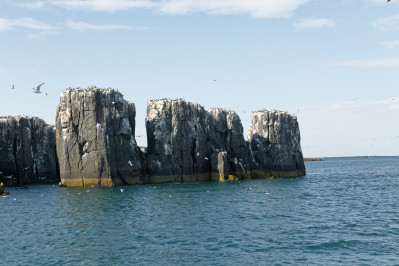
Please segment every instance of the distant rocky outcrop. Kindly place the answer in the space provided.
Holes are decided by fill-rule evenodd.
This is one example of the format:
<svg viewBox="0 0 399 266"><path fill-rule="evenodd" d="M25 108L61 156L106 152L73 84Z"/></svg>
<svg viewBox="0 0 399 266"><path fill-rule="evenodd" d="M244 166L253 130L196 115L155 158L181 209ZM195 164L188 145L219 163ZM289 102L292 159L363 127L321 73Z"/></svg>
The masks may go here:
<svg viewBox="0 0 399 266"><path fill-rule="evenodd" d="M9 116L7 117L0 117L0 182L3 182L6 186L27 184L34 183L42 183L57 182L59 179L57 171L57 165L55 135L55 131L53 127L45 123L42 119L35 117L18 116L14 117Z"/></svg>
<svg viewBox="0 0 399 266"><path fill-rule="evenodd" d="M136 143L134 134L135 128L135 105L123 99L123 95L114 89L99 89L95 87L86 89L68 89L61 94L60 101L56 111L56 133L57 153L59 161L61 181L62 185L71 187L84 186L106 186L147 183L146 177L143 173L143 157Z"/></svg>
<svg viewBox="0 0 399 266"><path fill-rule="evenodd" d="M263 111L252 112L250 130L249 128L248 138L254 158L258 165L258 169L252 169L252 177L285 177L302 176L306 175L305 166L300 144L300 134L299 127L296 116L291 115L286 112L261 110Z"/></svg>

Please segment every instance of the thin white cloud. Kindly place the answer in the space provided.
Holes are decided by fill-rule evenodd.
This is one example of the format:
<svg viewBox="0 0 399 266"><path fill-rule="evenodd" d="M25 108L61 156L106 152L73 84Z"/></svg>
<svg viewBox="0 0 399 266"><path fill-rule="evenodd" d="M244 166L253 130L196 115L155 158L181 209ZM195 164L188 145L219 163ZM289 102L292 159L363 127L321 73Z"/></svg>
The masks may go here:
<svg viewBox="0 0 399 266"><path fill-rule="evenodd" d="M34 67L17 68L15 67L0 67L0 72L4 73L8 72L23 73L30 73L37 72L38 70L38 68Z"/></svg>
<svg viewBox="0 0 399 266"><path fill-rule="evenodd" d="M381 44L381 45L390 49L392 49L398 46L399 46L399 40L395 40L397 41L387 41L379 43Z"/></svg>
<svg viewBox="0 0 399 266"><path fill-rule="evenodd" d="M90 30L102 31L113 30L128 29L132 29L132 27L124 25L99 25L91 24L81 21L67 21L65 25L69 28L72 29L81 31Z"/></svg>
<svg viewBox="0 0 399 266"><path fill-rule="evenodd" d="M367 112L371 112L369 111L376 112L384 112L392 110L399 110L399 97L393 97L391 98L383 99L375 101L349 101L338 103L333 104L329 107L335 110L340 110L348 113Z"/></svg>
<svg viewBox="0 0 399 266"><path fill-rule="evenodd" d="M265 18L276 18L289 17L300 6L311 0L244 0L246 1L238 0L167 0L160 1L150 0L48 0L53 5L64 8L92 11L113 12L123 10L139 8L144 9L149 9L158 12L170 14L186 14L196 12L202 12L210 14L249 14L254 17Z"/></svg>
<svg viewBox="0 0 399 266"><path fill-rule="evenodd" d="M0 18L0 31L11 30L17 28L22 28L38 30L53 30L56 28L51 25L45 23L35 19L27 17L22 18L10 20L11 19L6 19Z"/></svg>
<svg viewBox="0 0 399 266"><path fill-rule="evenodd" d="M314 28L312 29L323 28L331 28L336 26L336 22L333 20L325 18L309 18L297 22L292 25L297 29L309 29Z"/></svg>
<svg viewBox="0 0 399 266"><path fill-rule="evenodd" d="M71 9L80 9L90 11L95 11L112 12L129 9L136 8L152 8L158 5L150 0L49 0L51 4L64 8Z"/></svg>
<svg viewBox="0 0 399 266"><path fill-rule="evenodd" d="M27 38L31 40L45 40L46 37L50 35L54 35L59 33L55 31L40 31L42 32L35 33L31 33L27 34Z"/></svg>
<svg viewBox="0 0 399 266"><path fill-rule="evenodd" d="M273 0L248 0L244 1L234 0L204 0L200 1L194 0L171 0L167 1L162 1L159 6L158 10L165 13L176 14L185 14L193 12L203 12L213 14L234 14L247 13L254 17L263 18L282 18L291 16L294 10L295 10L300 6L310 1L306 0L281 0L277 1Z"/></svg>
<svg viewBox="0 0 399 266"><path fill-rule="evenodd" d="M4 19L0 18L0 31L10 30L12 27L12 23L9 22L11 21Z"/></svg>
<svg viewBox="0 0 399 266"><path fill-rule="evenodd" d="M375 68L390 68L399 67L399 58L385 58L381 59L367 59L351 60L347 60L331 61L326 64L330 65L341 66L356 68L362 69Z"/></svg>
<svg viewBox="0 0 399 266"><path fill-rule="evenodd" d="M40 1L37 1L33 2L29 2L15 3L16 6L32 9L40 9L44 7L45 3L46 2Z"/></svg>
<svg viewBox="0 0 399 266"><path fill-rule="evenodd" d="M399 15L395 15L397 16L393 16L382 18L377 19L370 23L375 28L383 31L398 30L399 30Z"/></svg>

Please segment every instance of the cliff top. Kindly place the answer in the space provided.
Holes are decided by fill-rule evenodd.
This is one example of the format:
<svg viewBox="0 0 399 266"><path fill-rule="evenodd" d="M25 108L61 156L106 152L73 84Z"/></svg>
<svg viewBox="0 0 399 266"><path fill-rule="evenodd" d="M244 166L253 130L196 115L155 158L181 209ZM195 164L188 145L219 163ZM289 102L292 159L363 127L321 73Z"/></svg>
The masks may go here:
<svg viewBox="0 0 399 266"><path fill-rule="evenodd" d="M252 114L256 114L269 113L273 113L278 115L283 114L281 115L286 115L296 118L298 117L294 114L292 114L286 111L276 110L272 109L274 110L261 109L263 110L253 111L252 110Z"/></svg>
<svg viewBox="0 0 399 266"><path fill-rule="evenodd" d="M70 87L66 89L63 93L70 91L97 91L108 94L113 92L116 93L117 93L123 96L123 94L116 89L110 88L105 88L107 89L102 88L98 88L95 86L90 86L92 87L84 88L79 88L81 87L76 88L72 88Z"/></svg>
<svg viewBox="0 0 399 266"><path fill-rule="evenodd" d="M39 117L23 115L13 116L9 115L7 116L0 116L0 121L2 120L6 120L10 119L18 121L21 119L29 119L42 120L44 119L39 118Z"/></svg>
<svg viewBox="0 0 399 266"><path fill-rule="evenodd" d="M205 109L202 105L196 102L191 102L182 98L171 99L169 98L165 98L161 99L153 99L148 102L151 103L171 103L182 102L186 103L190 105L195 105ZM209 109L208 108L208 112L220 112L233 113L237 113L233 110L228 110L224 108L217 107L213 107Z"/></svg>
<svg viewBox="0 0 399 266"><path fill-rule="evenodd" d="M182 98L171 99L167 98L162 98L164 99L154 99L149 101L148 103L183 103L183 102L189 105L193 105L198 106L202 108L203 108L203 106L196 102L191 102Z"/></svg>
<svg viewBox="0 0 399 266"><path fill-rule="evenodd" d="M213 107L209 109L208 112L221 112L232 113L236 114L236 111L232 110L228 110L228 109L216 107Z"/></svg>

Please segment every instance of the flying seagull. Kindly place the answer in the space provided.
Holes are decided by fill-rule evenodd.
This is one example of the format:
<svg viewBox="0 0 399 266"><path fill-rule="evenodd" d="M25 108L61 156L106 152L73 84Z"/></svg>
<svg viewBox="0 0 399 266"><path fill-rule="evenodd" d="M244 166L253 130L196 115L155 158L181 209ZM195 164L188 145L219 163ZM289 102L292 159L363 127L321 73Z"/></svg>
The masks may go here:
<svg viewBox="0 0 399 266"><path fill-rule="evenodd" d="M32 88L33 92L39 94L37 93L42 93L40 90L41 86L45 84L43 83L42 83L35 88L37 89Z"/></svg>
<svg viewBox="0 0 399 266"><path fill-rule="evenodd" d="M14 84L13 84L11 89L15 89Z"/></svg>

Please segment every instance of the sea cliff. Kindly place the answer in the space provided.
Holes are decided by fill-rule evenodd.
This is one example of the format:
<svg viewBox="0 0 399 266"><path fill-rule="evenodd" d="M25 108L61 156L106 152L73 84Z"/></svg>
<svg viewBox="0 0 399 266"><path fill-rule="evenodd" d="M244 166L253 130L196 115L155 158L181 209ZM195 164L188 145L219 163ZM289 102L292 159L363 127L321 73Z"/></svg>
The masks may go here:
<svg viewBox="0 0 399 266"><path fill-rule="evenodd" d="M262 110L261 111L253 112L251 118L251 122L248 137L252 152L258 167L257 169L252 169L252 177L289 177L302 176L306 175L306 171L300 143L300 134L299 127L296 116L291 115L286 112Z"/></svg>
<svg viewBox="0 0 399 266"><path fill-rule="evenodd" d="M57 164L55 136L55 129L51 126L47 124L41 119L36 117L20 116L13 117L9 116L5 117L0 117L0 183L2 182L7 186L11 186L36 183L47 183L58 182Z"/></svg>
<svg viewBox="0 0 399 266"><path fill-rule="evenodd" d="M255 178L304 176L306 172L300 144L300 132L296 116L280 111L263 110L252 113L250 128L248 134L248 141L245 140L241 119L235 111L216 108L206 109L199 104L180 99L171 99L152 100L148 102L145 122L147 133L147 147L138 147L135 139L136 111L134 103L128 102L119 91L112 89L103 89L92 87L85 89L68 89L62 92L56 111L55 130L39 118L19 117L0 117L0 180L7 185L61 181L62 186L74 187L127 185L151 183L241 180Z"/></svg>
<svg viewBox="0 0 399 266"><path fill-rule="evenodd" d="M148 183L141 173L142 167L139 156L140 151L136 143L134 134L135 126L135 105L123 99L123 95L118 91L111 89L100 89L92 87L87 89L68 89L61 94L59 104L56 110L56 134L57 154L59 159L61 183L64 186L74 187L87 186L107 186Z"/></svg>
<svg viewBox="0 0 399 266"><path fill-rule="evenodd" d="M178 181L182 182L189 181L222 180L250 178L251 166L255 165L249 146L244 139L241 121L235 112L217 108L206 111L201 105L180 99L174 100L164 99L149 102L147 106L146 126L147 130L148 148L147 160L148 164L149 182L163 182Z"/></svg>

